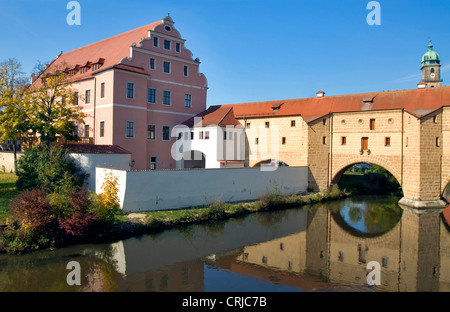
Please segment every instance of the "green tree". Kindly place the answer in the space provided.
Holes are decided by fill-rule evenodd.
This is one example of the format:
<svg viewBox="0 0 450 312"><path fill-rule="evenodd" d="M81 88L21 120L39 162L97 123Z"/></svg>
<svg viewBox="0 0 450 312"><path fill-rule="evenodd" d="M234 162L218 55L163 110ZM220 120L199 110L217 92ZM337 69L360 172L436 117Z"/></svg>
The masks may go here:
<svg viewBox="0 0 450 312"><path fill-rule="evenodd" d="M26 133L28 129L27 123L28 117L22 100L26 85L26 79L22 69L21 63L15 59L12 58L0 63L0 142L12 141L15 163L17 159L17 149L16 142L20 139L22 134Z"/></svg>
<svg viewBox="0 0 450 312"><path fill-rule="evenodd" d="M78 136L75 132L75 125L84 123L85 114L81 112L77 105L78 103L78 93L72 88L71 76L66 73L62 67L48 71L44 71L35 82L27 90L24 95L24 101L27 105L28 109L28 116L34 116L29 121L29 131L34 134L39 134L47 146L50 146L50 142L55 141L58 135L68 140L77 140Z"/></svg>

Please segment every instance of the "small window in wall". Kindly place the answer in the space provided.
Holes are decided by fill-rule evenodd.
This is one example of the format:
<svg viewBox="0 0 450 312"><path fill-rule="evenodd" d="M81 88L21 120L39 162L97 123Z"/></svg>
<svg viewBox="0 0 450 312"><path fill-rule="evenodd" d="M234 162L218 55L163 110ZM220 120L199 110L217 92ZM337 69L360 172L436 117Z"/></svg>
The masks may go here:
<svg viewBox="0 0 450 312"><path fill-rule="evenodd" d="M99 137L104 137L104 127L105 123L104 121L100 121L99 128Z"/></svg>
<svg viewBox="0 0 450 312"><path fill-rule="evenodd" d="M255 138L255 144L258 145L259 143L259 138Z"/></svg>
<svg viewBox="0 0 450 312"><path fill-rule="evenodd" d="M165 91L164 89L163 94L163 104L167 105L171 105L171 91Z"/></svg>
<svg viewBox="0 0 450 312"><path fill-rule="evenodd" d="M341 138L341 145L346 145L346 137L344 136L342 137Z"/></svg>
<svg viewBox="0 0 450 312"><path fill-rule="evenodd" d="M265 128L269 128L270 124L269 122L265 122Z"/></svg>
<svg viewBox="0 0 450 312"><path fill-rule="evenodd" d="M370 119L370 130L375 130L375 119Z"/></svg>
<svg viewBox="0 0 450 312"><path fill-rule="evenodd" d="M91 90L85 90L85 104L90 104L91 100Z"/></svg>
<svg viewBox="0 0 450 312"><path fill-rule="evenodd" d="M149 65L150 69L155 70L156 66L156 65L155 61L156 62L154 58L150 58L150 62Z"/></svg>
<svg viewBox="0 0 450 312"><path fill-rule="evenodd" d="M436 147L440 147L440 138L438 137L437 136L435 141L436 143Z"/></svg>
<svg viewBox="0 0 450 312"><path fill-rule="evenodd" d="M191 108L192 106L192 95L190 94L185 94L185 102L184 106L187 108Z"/></svg>
<svg viewBox="0 0 450 312"><path fill-rule="evenodd" d="M325 124L326 126L326 119L324 119L322 121L324 126Z"/></svg>
<svg viewBox="0 0 450 312"><path fill-rule="evenodd" d="M164 40L164 49L169 50L171 50L171 41L169 40Z"/></svg>
<svg viewBox="0 0 450 312"><path fill-rule="evenodd" d="M246 128L249 129L251 128L251 123L246 123Z"/></svg>
<svg viewBox="0 0 450 312"><path fill-rule="evenodd" d="M204 138L204 133L205 132L201 131L199 133L199 140L203 140Z"/></svg>
<svg viewBox="0 0 450 312"><path fill-rule="evenodd" d="M133 121L126 121L126 137L129 138L134 138L135 134L135 122Z"/></svg>
<svg viewBox="0 0 450 312"><path fill-rule="evenodd" d="M188 66L184 66L183 69L183 75L185 76L189 76L189 67Z"/></svg>
<svg viewBox="0 0 450 312"><path fill-rule="evenodd" d="M296 125L296 121L295 120L291 120L291 127L295 127Z"/></svg>
<svg viewBox="0 0 450 312"><path fill-rule="evenodd" d="M89 125L85 125L84 128L84 137L89 137L89 131L90 133Z"/></svg>
<svg viewBox="0 0 450 312"><path fill-rule="evenodd" d="M363 150L367 150L368 148L368 137L362 137L361 140L361 149Z"/></svg>
<svg viewBox="0 0 450 312"><path fill-rule="evenodd" d="M154 47L158 47L159 45L159 38L158 37L154 37L153 39L153 43Z"/></svg>
<svg viewBox="0 0 450 312"><path fill-rule="evenodd" d="M105 96L105 82L102 82L100 85L100 98L104 98Z"/></svg>
<svg viewBox="0 0 450 312"><path fill-rule="evenodd" d="M170 62L168 62L164 61L163 64L163 71L166 73L170 73Z"/></svg>
<svg viewBox="0 0 450 312"><path fill-rule="evenodd" d="M181 44L180 43L176 43L176 44L175 48L176 52L180 52L181 50Z"/></svg>
<svg viewBox="0 0 450 312"><path fill-rule="evenodd" d="M135 87L134 83L128 82L127 85L127 98L130 99L134 99L134 87Z"/></svg>
<svg viewBox="0 0 450 312"><path fill-rule="evenodd" d="M78 105L79 94L78 91L75 91L73 94L73 101L74 105Z"/></svg>
<svg viewBox="0 0 450 312"><path fill-rule="evenodd" d="M385 137L385 146L390 146L391 144L391 142L390 137Z"/></svg>
<svg viewBox="0 0 450 312"><path fill-rule="evenodd" d="M205 131L205 140L209 140L210 136L210 132L209 131Z"/></svg>
<svg viewBox="0 0 450 312"><path fill-rule="evenodd" d="M194 133L192 130L190 133L190 139L193 140L194 140Z"/></svg>
<svg viewBox="0 0 450 312"><path fill-rule="evenodd" d="M286 143L286 137L282 137L282 144L285 145Z"/></svg>
<svg viewBox="0 0 450 312"><path fill-rule="evenodd" d="M156 138L156 125L148 125L147 128L147 139L150 140L155 140Z"/></svg>
<svg viewBox="0 0 450 312"><path fill-rule="evenodd" d="M169 141L170 139L170 126L163 126L162 129L162 140L165 141Z"/></svg>
<svg viewBox="0 0 450 312"><path fill-rule="evenodd" d="M438 121L437 120L437 116L433 116L433 123L437 123Z"/></svg>
<svg viewBox="0 0 450 312"><path fill-rule="evenodd" d="M150 103L156 103L156 89L148 88L148 97L147 102Z"/></svg>
<svg viewBox="0 0 450 312"><path fill-rule="evenodd" d="M323 136L322 140L322 144L325 145L326 145L326 136Z"/></svg>
<svg viewBox="0 0 450 312"><path fill-rule="evenodd" d="M150 158L150 170L157 170L158 164L158 157L153 156L151 157Z"/></svg>

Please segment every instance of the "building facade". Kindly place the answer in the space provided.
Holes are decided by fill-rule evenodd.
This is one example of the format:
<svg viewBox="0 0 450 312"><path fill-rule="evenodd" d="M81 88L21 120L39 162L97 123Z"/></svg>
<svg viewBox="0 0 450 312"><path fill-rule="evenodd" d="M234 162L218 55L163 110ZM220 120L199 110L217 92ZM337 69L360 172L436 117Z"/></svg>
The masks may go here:
<svg viewBox="0 0 450 312"><path fill-rule="evenodd" d="M132 169L137 170L164 169L175 169L177 163L171 156L171 148L174 141L172 134L173 127L206 109L207 81L204 75L199 72L200 61L186 48L185 41L175 27L172 18L168 15L162 20L59 55L41 75L56 69L63 69L74 76L73 88L78 91L78 106L88 117L84 120L84 124L78 126L78 135L83 138L90 138L86 141L98 145L118 145L132 153ZM39 77L33 79L33 84L39 83Z"/></svg>
<svg viewBox="0 0 450 312"><path fill-rule="evenodd" d="M286 163L291 166L307 166L309 170L309 187L314 190L325 190L338 182L345 170L357 163L371 163L379 165L390 171L402 186L404 197L401 202L406 205L416 208L441 208L445 206L445 196L450 179L450 87L443 87L440 75L440 58L430 44L421 64L423 78L417 89L332 96L325 96L325 92L319 90L316 97L308 98L227 105L210 108L211 113L202 113L196 117L205 120L215 119L209 116L220 110L224 111L232 109L235 120L228 119L227 123L232 126L236 119L245 131L245 166L257 166L275 159Z"/></svg>

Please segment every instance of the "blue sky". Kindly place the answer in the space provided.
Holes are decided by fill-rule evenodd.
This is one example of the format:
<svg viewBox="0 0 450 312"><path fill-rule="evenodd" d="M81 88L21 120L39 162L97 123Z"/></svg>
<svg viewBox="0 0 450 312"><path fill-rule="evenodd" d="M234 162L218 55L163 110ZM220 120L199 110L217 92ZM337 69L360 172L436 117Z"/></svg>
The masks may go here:
<svg viewBox="0 0 450 312"><path fill-rule="evenodd" d="M270 1L262 0L144 0L79 0L81 7L81 26L69 26L66 22L68 0L0 0L0 61L14 56L22 63L25 71L30 73L37 61L51 61L62 51L66 52L87 44L160 20L169 13L194 57L200 57L200 71L206 75L209 84L208 105L308 97L315 96L316 91L323 90L329 95L407 89L414 89L420 80L420 59L427 49L429 37L433 40L434 47L441 57L444 85L450 77L450 0L380 0L381 10L381 25L369 26L365 20L370 12L366 7L370 0L274 0Z"/></svg>

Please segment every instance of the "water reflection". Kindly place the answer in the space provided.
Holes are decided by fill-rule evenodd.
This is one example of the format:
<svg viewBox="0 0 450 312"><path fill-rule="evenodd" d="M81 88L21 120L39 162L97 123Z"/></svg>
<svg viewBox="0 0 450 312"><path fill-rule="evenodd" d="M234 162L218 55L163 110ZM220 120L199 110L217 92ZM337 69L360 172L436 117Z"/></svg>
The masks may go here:
<svg viewBox="0 0 450 312"><path fill-rule="evenodd" d="M450 291L450 232L441 213L421 213L397 207L378 198L356 198L296 209L263 213L208 225L197 225L127 240L113 244L78 246L17 257L0 254L0 291L233 291ZM366 263L377 260L381 265L381 285L369 289L366 285ZM67 263L72 260L79 261L82 269L82 286L67 286Z"/></svg>

